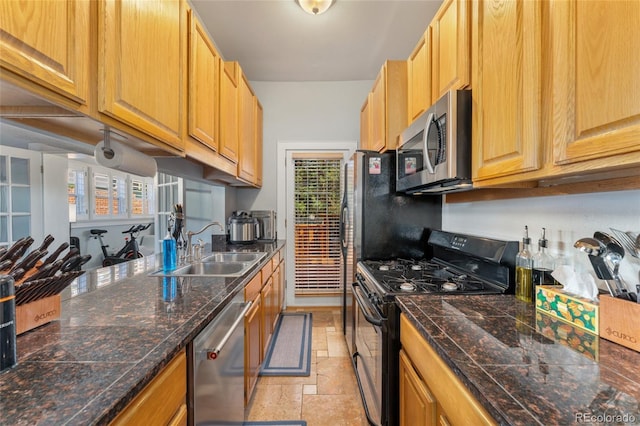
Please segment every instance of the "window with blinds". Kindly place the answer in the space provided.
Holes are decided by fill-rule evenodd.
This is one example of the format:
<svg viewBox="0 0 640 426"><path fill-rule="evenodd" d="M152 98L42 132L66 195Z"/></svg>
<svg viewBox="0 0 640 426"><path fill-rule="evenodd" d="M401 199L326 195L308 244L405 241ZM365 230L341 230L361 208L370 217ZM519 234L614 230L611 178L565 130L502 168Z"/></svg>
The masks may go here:
<svg viewBox="0 0 640 426"><path fill-rule="evenodd" d="M294 155L295 196L295 295L328 295L340 292L341 286L340 261L340 235L341 157L325 158L299 158Z"/></svg>

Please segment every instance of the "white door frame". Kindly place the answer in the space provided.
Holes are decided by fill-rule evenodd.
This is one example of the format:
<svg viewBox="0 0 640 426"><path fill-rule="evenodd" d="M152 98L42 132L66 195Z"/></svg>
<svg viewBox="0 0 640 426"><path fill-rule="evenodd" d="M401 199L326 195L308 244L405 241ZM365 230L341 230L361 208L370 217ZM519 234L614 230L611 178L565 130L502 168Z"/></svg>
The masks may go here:
<svg viewBox="0 0 640 426"><path fill-rule="evenodd" d="M294 241L293 226L285 226L294 223L292 203L288 202L293 194L294 183L293 178L293 166L291 158L292 153L307 152L342 152L345 162L357 148L357 141L277 141L277 230L279 235L284 235L287 242L285 251L286 271L285 281L286 289L285 306L339 306L341 302L340 297L300 297L296 298L293 284L295 279L294 256Z"/></svg>

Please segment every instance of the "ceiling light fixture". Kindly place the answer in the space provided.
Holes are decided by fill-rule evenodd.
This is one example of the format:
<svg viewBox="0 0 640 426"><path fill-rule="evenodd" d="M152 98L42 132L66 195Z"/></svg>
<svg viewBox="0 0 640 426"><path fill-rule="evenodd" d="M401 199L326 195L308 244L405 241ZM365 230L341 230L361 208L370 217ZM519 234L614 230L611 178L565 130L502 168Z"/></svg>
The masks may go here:
<svg viewBox="0 0 640 426"><path fill-rule="evenodd" d="M296 3L306 12L313 15L318 15L323 13L327 11L335 2L335 0L295 0Z"/></svg>

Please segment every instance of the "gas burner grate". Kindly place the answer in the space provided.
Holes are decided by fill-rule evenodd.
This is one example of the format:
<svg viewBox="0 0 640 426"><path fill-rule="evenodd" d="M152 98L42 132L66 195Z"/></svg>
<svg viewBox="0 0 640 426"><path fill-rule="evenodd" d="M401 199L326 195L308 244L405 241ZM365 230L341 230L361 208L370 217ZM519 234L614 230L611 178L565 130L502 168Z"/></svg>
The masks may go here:
<svg viewBox="0 0 640 426"><path fill-rule="evenodd" d="M367 260L363 262L379 284L391 293L439 293L456 292L477 293L485 291L494 292L494 290L488 287L483 281L452 270L447 267L432 261L425 260L395 259L393 260Z"/></svg>

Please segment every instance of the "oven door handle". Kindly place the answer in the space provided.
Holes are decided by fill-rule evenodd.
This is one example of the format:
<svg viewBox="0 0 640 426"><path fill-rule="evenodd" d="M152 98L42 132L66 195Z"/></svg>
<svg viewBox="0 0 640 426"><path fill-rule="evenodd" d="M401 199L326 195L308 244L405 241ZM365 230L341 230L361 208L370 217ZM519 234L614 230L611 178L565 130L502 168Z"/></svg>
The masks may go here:
<svg viewBox="0 0 640 426"><path fill-rule="evenodd" d="M362 293L361 286L356 282L352 283L353 293L355 297L357 303L361 310L363 315L368 322L376 326L381 327L385 319L379 315L375 309L368 300Z"/></svg>

